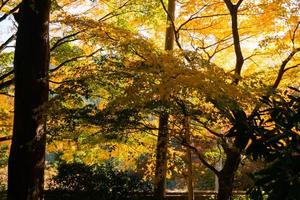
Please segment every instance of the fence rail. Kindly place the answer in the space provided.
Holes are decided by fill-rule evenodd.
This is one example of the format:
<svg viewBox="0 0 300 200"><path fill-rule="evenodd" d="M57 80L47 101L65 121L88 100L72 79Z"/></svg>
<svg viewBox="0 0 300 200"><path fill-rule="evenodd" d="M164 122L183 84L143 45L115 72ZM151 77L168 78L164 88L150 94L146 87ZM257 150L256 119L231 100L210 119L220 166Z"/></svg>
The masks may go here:
<svg viewBox="0 0 300 200"><path fill-rule="evenodd" d="M45 194L45 200L106 200L104 199L99 199L99 193L95 192L94 193L88 192L70 192L50 191L46 191ZM215 199L216 195L217 195L216 191L212 191L208 190L204 191L196 191L198 190L194 191L195 200L202 200ZM187 192L180 192L168 191L166 194L166 200L187 200ZM132 200L154 200L153 195L154 194L148 193L139 193L133 195ZM234 191L232 196L240 197L244 197L246 196L246 192L244 191ZM6 200L6 192L0 192L0 200Z"/></svg>

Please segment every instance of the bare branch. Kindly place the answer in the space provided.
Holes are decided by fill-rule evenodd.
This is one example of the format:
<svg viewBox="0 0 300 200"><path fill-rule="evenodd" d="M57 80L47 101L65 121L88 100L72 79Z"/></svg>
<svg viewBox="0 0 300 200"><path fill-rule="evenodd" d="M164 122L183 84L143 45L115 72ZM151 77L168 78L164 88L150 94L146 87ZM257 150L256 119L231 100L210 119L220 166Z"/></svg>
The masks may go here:
<svg viewBox="0 0 300 200"><path fill-rule="evenodd" d="M300 21L299 21L296 26L293 32L291 40L293 45L293 48L295 48L295 40L296 34L299 28L300 22Z"/></svg>
<svg viewBox="0 0 300 200"><path fill-rule="evenodd" d="M222 13L218 14L207 15L197 16L192 16L187 20L180 25L179 26L177 30L177 32L183 29L184 25L185 27L186 25L194 20L201 19L210 18L214 17L225 16L230 15L227 13Z"/></svg>
<svg viewBox="0 0 300 200"><path fill-rule="evenodd" d="M72 82L71 80L67 80L61 81L57 82L59 81L55 81L48 79L49 84L50 83L57 84L62 84Z"/></svg>
<svg viewBox="0 0 300 200"><path fill-rule="evenodd" d="M0 8L0 10L10 1L8 0L4 1L2 1Z"/></svg>
<svg viewBox="0 0 300 200"><path fill-rule="evenodd" d="M115 16L121 15L114 12L116 11L113 11L105 15L98 20L99 22L101 21L105 21ZM130 1L131 0L129 0L127 1L116 9L117 10L119 10L125 7L126 6L127 6Z"/></svg>
<svg viewBox="0 0 300 200"><path fill-rule="evenodd" d="M82 58L86 58L91 57L101 50L103 48L100 48L88 55L84 55L71 58L63 62L56 67L52 69L50 69L50 72L54 72L58 70L62 67L68 63L76 61Z"/></svg>
<svg viewBox="0 0 300 200"><path fill-rule="evenodd" d="M228 8L228 9L232 9L234 6L234 4L230 1L232 0L224 0L225 3Z"/></svg>
<svg viewBox="0 0 300 200"><path fill-rule="evenodd" d="M294 48L293 50L288 56L282 63L279 70L277 77L272 87L275 89L278 87L286 70L285 69L290 60L294 57L294 55L300 51L300 47L298 48ZM298 66L293 67L292 65L292 68L294 68Z"/></svg>
<svg viewBox="0 0 300 200"><path fill-rule="evenodd" d="M21 4L22 3L19 4L8 12L8 13L3 14L0 18L0 22L4 20L10 15L12 14L20 8Z"/></svg>
<svg viewBox="0 0 300 200"><path fill-rule="evenodd" d="M197 148L187 143L183 142L184 143L180 143L184 146L190 149L196 154L198 158L204 166L211 170L214 173L218 176L220 172L212 165L209 163L208 162L204 157L199 151Z"/></svg>
<svg viewBox="0 0 300 200"><path fill-rule="evenodd" d="M193 120L197 122L203 126L207 131L210 131L208 132L215 136L220 138L224 138L224 135L223 135L219 133L218 133L210 128L208 127L206 123L202 122L198 119L197 118L193 118Z"/></svg>
<svg viewBox="0 0 300 200"><path fill-rule="evenodd" d="M14 73L14 70L12 70L8 72L0 77L0 81L4 80L6 78Z"/></svg>
<svg viewBox="0 0 300 200"><path fill-rule="evenodd" d="M291 66L285 69L284 68L284 72L288 71L289 70L300 66L300 63L297 64L292 66Z"/></svg>
<svg viewBox="0 0 300 200"><path fill-rule="evenodd" d="M237 8L239 8L243 1L244 0L239 0L237 4L236 5Z"/></svg>
<svg viewBox="0 0 300 200"><path fill-rule="evenodd" d="M74 41L74 39L70 40L67 39L69 39L76 36L77 35L85 31L83 30L76 32L66 36L62 38L61 38L55 42L55 43L50 49L50 51L52 51L58 47L59 46L65 43L69 42Z"/></svg>
<svg viewBox="0 0 300 200"><path fill-rule="evenodd" d="M0 142L3 142L8 141L12 139L12 135L8 136L0 137Z"/></svg>
<svg viewBox="0 0 300 200"><path fill-rule="evenodd" d="M10 79L10 80L0 83L0 90L5 88L13 84L14 82L14 78Z"/></svg>
<svg viewBox="0 0 300 200"><path fill-rule="evenodd" d="M9 43L13 41L16 37L16 35L14 34L6 40L0 47L0 52L1 52L7 47Z"/></svg>
<svg viewBox="0 0 300 200"><path fill-rule="evenodd" d="M13 97L15 96L6 92L0 92L0 95L4 95L9 97Z"/></svg>

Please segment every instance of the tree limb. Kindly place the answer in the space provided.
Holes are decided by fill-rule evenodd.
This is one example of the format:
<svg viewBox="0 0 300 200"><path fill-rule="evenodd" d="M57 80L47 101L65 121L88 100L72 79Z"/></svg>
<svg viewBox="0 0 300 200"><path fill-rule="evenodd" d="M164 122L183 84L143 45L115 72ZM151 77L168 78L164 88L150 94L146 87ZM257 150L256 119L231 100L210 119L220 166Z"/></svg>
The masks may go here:
<svg viewBox="0 0 300 200"><path fill-rule="evenodd" d="M214 173L218 176L220 172L213 166L209 163L208 163L204 157L199 151L197 148L189 144L182 142L181 144L186 147L190 149L196 154L198 158L204 166L211 170Z"/></svg>
<svg viewBox="0 0 300 200"><path fill-rule="evenodd" d="M278 87L281 81L284 74L288 69L287 70L285 69L290 60L292 59L294 55L300 51L300 47L298 48L294 48L293 50L288 56L282 63L279 70L277 77L272 87L275 89ZM298 67L296 66L292 66L292 68Z"/></svg>
<svg viewBox="0 0 300 200"><path fill-rule="evenodd" d="M14 78L10 79L10 80L0 83L0 90L5 88L13 84L14 82Z"/></svg>
<svg viewBox="0 0 300 200"><path fill-rule="evenodd" d="M53 46L50 48L50 51L52 51L58 47L59 46L65 43L72 41L75 41L73 40L67 40L70 38L74 37L79 34L85 31L83 30L76 32L66 36L62 38L61 38L55 42Z"/></svg>
<svg viewBox="0 0 300 200"><path fill-rule="evenodd" d="M16 35L14 34L6 40L0 47L0 52L1 52L6 48L9 43L13 41L16 37Z"/></svg>
<svg viewBox="0 0 300 200"><path fill-rule="evenodd" d="M14 74L14 70L13 70L9 71L9 72L5 74L0 77L0 81L4 80L4 79L13 74Z"/></svg>
<svg viewBox="0 0 300 200"><path fill-rule="evenodd" d="M88 55L84 55L71 58L63 62L56 67L52 69L48 70L51 72L54 72L58 70L62 67L68 63L76 61L82 58L86 58L91 57L103 48L100 48Z"/></svg>
<svg viewBox="0 0 300 200"><path fill-rule="evenodd" d="M17 6L12 9L7 13L3 14L0 18L0 22L5 20L8 16L12 14L19 9L22 3L19 3Z"/></svg>
<svg viewBox="0 0 300 200"><path fill-rule="evenodd" d="M0 142L3 142L8 141L12 139L12 135L8 136L0 137Z"/></svg>

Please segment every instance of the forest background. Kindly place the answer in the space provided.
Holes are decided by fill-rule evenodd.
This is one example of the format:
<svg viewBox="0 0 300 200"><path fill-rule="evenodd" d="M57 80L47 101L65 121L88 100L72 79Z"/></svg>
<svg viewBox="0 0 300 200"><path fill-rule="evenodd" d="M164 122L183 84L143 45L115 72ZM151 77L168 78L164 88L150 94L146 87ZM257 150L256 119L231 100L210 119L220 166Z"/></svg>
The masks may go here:
<svg viewBox="0 0 300 200"><path fill-rule="evenodd" d="M49 75L42 79L49 84L48 100L32 110L47 124L46 175L46 188L56 190L60 189L73 191L102 190L117 199L126 192L154 191L157 199L165 197L165 181L168 189L189 189L189 198L193 198L193 189L218 189L218 199L229 199L233 190L248 190L253 198L260 198L266 191L270 197L298 199L299 194L296 190L299 180L298 162L299 154L299 53L300 49L299 16L300 3L296 0L291 1L279 0L213 0L209 1L191 0L175 1L105 0L101 1L57 0L51 2L49 32L50 56ZM1 169L3 173L1 180L3 190L7 190L6 173L13 130L16 101L14 84L17 80L15 42L22 18L20 10L25 3L7 0L1 2L1 13L0 22L8 31L1 34L0 77L1 120L0 129ZM134 182L121 182L128 179L139 178ZM282 178L274 181L280 185L270 184L277 176ZM130 189L123 189L126 184L132 184ZM281 195L276 188L284 188ZM24 128L15 124L15 130ZM88 178L95 177L95 183ZM280 168L273 168L277 163ZM99 183L100 179L108 182ZM26 101L21 98L18 102Z"/></svg>

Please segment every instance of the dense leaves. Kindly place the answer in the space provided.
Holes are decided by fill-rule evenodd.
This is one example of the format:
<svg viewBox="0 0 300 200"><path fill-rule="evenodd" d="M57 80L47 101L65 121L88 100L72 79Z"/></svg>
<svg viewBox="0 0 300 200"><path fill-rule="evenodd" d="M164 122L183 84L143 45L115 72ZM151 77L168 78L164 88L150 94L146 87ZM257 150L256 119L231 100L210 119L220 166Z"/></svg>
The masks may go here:
<svg viewBox="0 0 300 200"><path fill-rule="evenodd" d="M151 191L152 187L151 183L143 180L143 175L133 171L123 171L117 168L115 161L112 159L101 165L95 165L89 166L82 163L61 163L58 168L58 174L54 177L52 181L51 190L54 190L64 192L74 192L75 196L77 192L86 192L87 196L91 195L96 196L100 199L112 200L123 199L131 199L131 197L140 193L146 193Z"/></svg>
<svg viewBox="0 0 300 200"><path fill-rule="evenodd" d="M290 88L285 95L276 95L269 99L264 99L263 101L266 105L266 109L261 114L257 120L260 121L260 126L255 127L254 138L247 151L254 159L261 157L266 161L266 168L252 175L256 185L249 191L253 199L263 199L263 195L266 194L270 200L283 199L295 200L300 198L300 194L298 189L300 186L300 118L300 91L294 88Z"/></svg>

